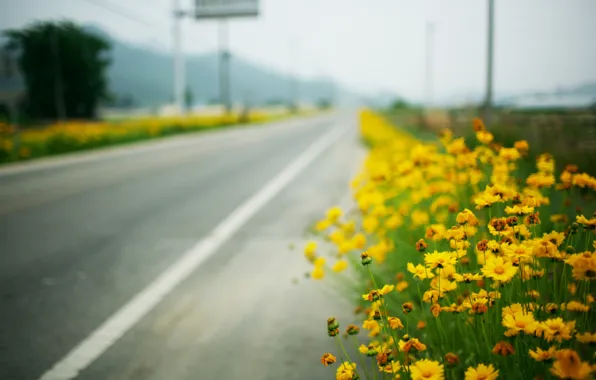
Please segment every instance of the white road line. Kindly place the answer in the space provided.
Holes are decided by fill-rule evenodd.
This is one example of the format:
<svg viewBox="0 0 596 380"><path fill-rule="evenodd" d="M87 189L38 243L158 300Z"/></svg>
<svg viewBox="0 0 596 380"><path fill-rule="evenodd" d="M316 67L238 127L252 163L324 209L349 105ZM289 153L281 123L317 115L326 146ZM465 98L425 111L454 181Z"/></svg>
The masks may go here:
<svg viewBox="0 0 596 380"><path fill-rule="evenodd" d="M285 168L257 193L236 209L225 219L205 238L201 240L143 290L121 308L74 348L62 359L40 377L40 380L71 380L78 376L79 372L87 367L120 338L179 284L191 274L199 265L212 255L237 231L253 216L346 131L344 127L336 127L317 140L297 158Z"/></svg>

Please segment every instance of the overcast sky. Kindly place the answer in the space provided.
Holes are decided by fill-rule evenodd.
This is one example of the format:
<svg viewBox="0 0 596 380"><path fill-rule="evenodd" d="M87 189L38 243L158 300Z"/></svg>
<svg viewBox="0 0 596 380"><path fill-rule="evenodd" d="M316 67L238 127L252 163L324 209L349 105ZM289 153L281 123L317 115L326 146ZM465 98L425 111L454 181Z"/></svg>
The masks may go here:
<svg viewBox="0 0 596 380"><path fill-rule="evenodd" d="M286 72L290 71L303 76L329 76L360 91L388 90L412 99L422 99L425 95L425 47L427 22L434 23L432 79L434 97L441 98L455 94L483 91L486 71L487 0L262 0L260 18L229 21L230 45L232 53ZM553 89L557 87L596 81L596 0L496 0L495 53L495 90L497 94L504 94ZM170 51L172 44L171 0L0 0L0 28L20 27L36 19L71 18L81 22L97 24L119 39L134 43L149 45L154 49ZM183 44L186 53L211 51L217 48L218 26L216 22L186 19L183 25ZM192 9L193 0L179 0L186 10ZM100 5L114 5L115 13Z"/></svg>

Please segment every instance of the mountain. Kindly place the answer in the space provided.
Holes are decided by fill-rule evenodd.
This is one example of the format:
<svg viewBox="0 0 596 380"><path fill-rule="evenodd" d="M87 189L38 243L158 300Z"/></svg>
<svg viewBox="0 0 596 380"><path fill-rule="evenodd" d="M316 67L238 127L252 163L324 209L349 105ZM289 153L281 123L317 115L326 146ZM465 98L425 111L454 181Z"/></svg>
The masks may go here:
<svg viewBox="0 0 596 380"><path fill-rule="evenodd" d="M112 63L108 71L109 85L110 91L118 98L126 97L134 101L136 106L156 106L172 102L173 84L173 60L171 55L141 46L128 44L113 38L100 28L93 26L86 26L87 30L104 37L112 43L111 57ZM312 103L332 99L339 104L352 105L361 103L359 95L327 79L319 79L309 80L299 79L293 82L291 77L274 69L250 61L232 54L230 61L231 98L233 102L243 102L248 99L251 104L256 105L277 102L289 103L293 91L297 92L299 101ZM192 91L195 103L203 104L215 101L219 98L219 72L218 68L219 56L218 53L185 56L186 84Z"/></svg>

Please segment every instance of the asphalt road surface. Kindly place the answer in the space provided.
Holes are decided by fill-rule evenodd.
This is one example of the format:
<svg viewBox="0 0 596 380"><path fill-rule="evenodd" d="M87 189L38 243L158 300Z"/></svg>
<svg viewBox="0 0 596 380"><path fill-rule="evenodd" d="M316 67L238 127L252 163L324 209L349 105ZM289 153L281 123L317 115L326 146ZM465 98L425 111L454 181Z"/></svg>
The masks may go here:
<svg viewBox="0 0 596 380"><path fill-rule="evenodd" d="M333 370L318 363L321 353L334 347L325 334L325 319L350 309L342 300L321 293L322 284L303 279L309 267L302 255L305 227L330 206L347 198L349 180L362 154L357 142L356 119L352 113L341 113L178 137L158 141L0 168L0 380L135 379L165 380L190 379L333 379Z"/></svg>

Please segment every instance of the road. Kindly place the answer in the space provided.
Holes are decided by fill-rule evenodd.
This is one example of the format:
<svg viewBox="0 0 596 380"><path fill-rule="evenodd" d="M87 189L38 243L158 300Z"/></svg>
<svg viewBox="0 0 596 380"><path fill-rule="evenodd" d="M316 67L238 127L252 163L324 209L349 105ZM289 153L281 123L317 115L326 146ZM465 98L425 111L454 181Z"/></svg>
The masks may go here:
<svg viewBox="0 0 596 380"><path fill-rule="evenodd" d="M350 310L343 300L321 294L322 283L303 280L309 268L302 255L305 228L328 207L346 199L349 181L362 154L357 142L355 119L352 113L338 113L251 127L230 129L180 137L0 169L0 380L70 379L278 379L333 378L332 370L317 362L323 351L334 348L325 333L325 318Z"/></svg>

